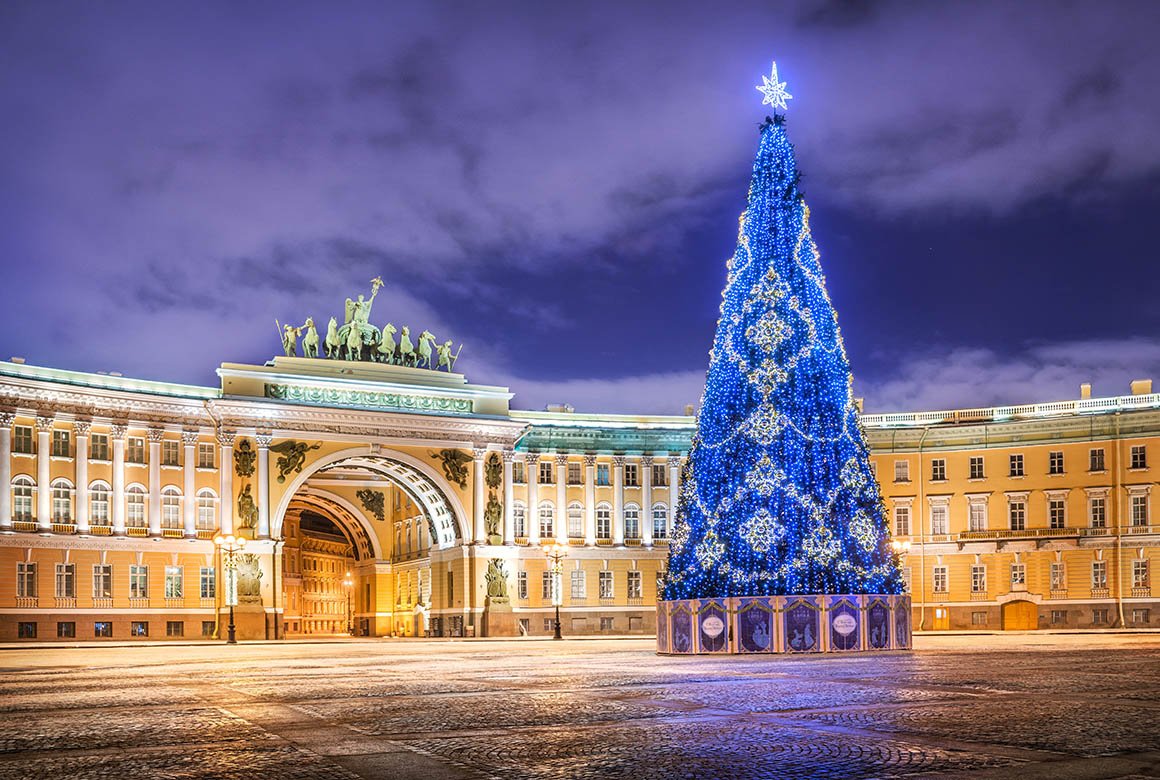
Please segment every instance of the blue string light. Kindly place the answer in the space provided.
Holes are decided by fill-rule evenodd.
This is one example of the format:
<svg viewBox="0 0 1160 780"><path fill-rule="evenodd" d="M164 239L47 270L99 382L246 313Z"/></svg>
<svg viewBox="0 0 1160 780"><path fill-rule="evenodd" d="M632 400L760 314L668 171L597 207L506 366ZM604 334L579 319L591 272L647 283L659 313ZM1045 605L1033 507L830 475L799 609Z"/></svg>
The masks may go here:
<svg viewBox="0 0 1160 780"><path fill-rule="evenodd" d="M809 211L799 190L795 156L781 116L763 124L746 209L741 217L737 249L731 259L694 438L680 491L664 592L666 600L738 596L814 594L896 594L904 592L897 554L891 548L885 513L854 403L849 364L809 226Z"/></svg>

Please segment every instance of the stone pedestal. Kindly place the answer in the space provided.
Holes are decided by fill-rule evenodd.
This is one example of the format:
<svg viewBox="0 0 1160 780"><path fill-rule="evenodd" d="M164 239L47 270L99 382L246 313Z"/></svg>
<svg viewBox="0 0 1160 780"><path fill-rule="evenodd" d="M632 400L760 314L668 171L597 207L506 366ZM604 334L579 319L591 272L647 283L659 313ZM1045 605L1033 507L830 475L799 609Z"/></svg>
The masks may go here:
<svg viewBox="0 0 1160 780"><path fill-rule="evenodd" d="M263 640L268 638L267 627L267 617L264 607L259 603L242 604L234 608L234 620L236 628L236 637L239 641L246 640ZM229 614L229 608L225 607L222 612L221 630L224 637L228 630Z"/></svg>
<svg viewBox="0 0 1160 780"><path fill-rule="evenodd" d="M519 636L518 621L508 599L492 598L488 597L482 619L482 637L502 637Z"/></svg>

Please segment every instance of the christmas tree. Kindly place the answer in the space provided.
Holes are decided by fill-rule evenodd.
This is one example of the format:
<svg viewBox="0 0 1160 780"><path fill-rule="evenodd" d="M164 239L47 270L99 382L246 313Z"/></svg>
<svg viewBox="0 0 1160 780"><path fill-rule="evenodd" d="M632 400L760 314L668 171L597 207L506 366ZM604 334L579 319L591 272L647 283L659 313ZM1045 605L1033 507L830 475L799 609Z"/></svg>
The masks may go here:
<svg viewBox="0 0 1160 780"><path fill-rule="evenodd" d="M763 124L745 212L741 216L738 243L728 269L706 383L676 515L664 595L665 600L738 596L813 594L896 594L904 592L897 556L891 548L885 514L853 398L850 368L809 227L809 210L801 195L794 150L787 136L784 117L776 115Z"/></svg>

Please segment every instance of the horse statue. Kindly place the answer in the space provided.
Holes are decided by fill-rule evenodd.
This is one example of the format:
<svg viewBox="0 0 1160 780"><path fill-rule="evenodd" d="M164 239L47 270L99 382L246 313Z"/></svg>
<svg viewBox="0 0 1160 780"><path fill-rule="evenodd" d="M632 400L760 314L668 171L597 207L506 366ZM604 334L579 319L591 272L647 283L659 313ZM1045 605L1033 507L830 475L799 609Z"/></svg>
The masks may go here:
<svg viewBox="0 0 1160 780"><path fill-rule="evenodd" d="M358 328L352 327L347 330L347 337L345 342L346 350L346 360L362 360L363 338L363 334Z"/></svg>
<svg viewBox="0 0 1160 780"><path fill-rule="evenodd" d="M432 345L436 339L426 328L420 335L418 341L416 367L424 367L430 369L432 366Z"/></svg>
<svg viewBox="0 0 1160 780"><path fill-rule="evenodd" d="M382 337L375 351L377 353L378 359L385 363L393 363L396 346L396 342L393 335L398 331L393 324L389 323L381 330Z"/></svg>
<svg viewBox="0 0 1160 780"><path fill-rule="evenodd" d="M309 358L317 358L318 354L319 335L312 317L308 317L302 327L306 331L306 335L302 338L302 344L303 356Z"/></svg>
<svg viewBox="0 0 1160 780"><path fill-rule="evenodd" d="M400 336L400 354L398 363L405 366L410 364L413 365L415 361L415 357L414 348L410 338L410 330L408 326L403 326Z"/></svg>
<svg viewBox="0 0 1160 780"><path fill-rule="evenodd" d="M335 317L331 317L329 322L325 339L325 350L327 358L334 358L338 357L341 345L341 342L338 335L338 329L337 322Z"/></svg>

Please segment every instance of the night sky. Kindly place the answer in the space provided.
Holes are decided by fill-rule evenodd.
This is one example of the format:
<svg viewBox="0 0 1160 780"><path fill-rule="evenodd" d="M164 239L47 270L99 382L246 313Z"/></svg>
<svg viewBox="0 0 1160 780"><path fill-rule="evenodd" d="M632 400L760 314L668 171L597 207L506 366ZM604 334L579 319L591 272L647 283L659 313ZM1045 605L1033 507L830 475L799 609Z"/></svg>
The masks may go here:
<svg viewBox="0 0 1160 780"><path fill-rule="evenodd" d="M0 5L0 260L4 264L0 356L23 355L32 364L210 385L219 362L263 362L281 350L274 320L324 322L379 274L386 282L371 316L467 343L458 367L472 382L510 385L523 409L564 401L583 411L675 413L699 399L725 273L766 108L754 87L774 60L792 95L787 114L819 247L857 382L868 411L932 409L1069 399L1089 380L1098 396L1127 393L1129 379L1160 376L1160 44L1160 3L594 3L63 3L10 1Z"/></svg>

